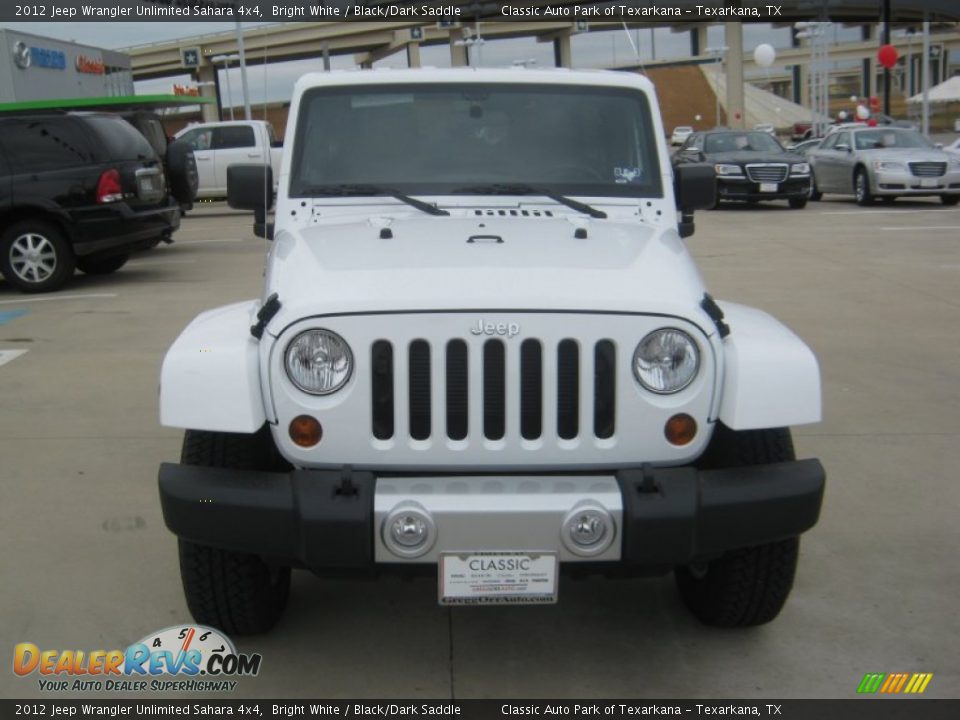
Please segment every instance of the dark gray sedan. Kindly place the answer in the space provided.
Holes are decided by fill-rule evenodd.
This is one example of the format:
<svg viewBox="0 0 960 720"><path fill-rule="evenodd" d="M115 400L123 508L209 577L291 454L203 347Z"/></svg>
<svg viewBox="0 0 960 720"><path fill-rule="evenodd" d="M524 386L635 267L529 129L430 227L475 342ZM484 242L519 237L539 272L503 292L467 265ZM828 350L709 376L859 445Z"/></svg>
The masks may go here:
<svg viewBox="0 0 960 720"><path fill-rule="evenodd" d="M939 196L944 205L956 205L960 200L960 159L935 147L927 138L912 129L887 127L849 127L832 131L818 147L809 151L807 157L812 167L814 178L811 199L817 200L825 193L854 195L858 205L869 206L878 197L889 203L901 196Z"/></svg>

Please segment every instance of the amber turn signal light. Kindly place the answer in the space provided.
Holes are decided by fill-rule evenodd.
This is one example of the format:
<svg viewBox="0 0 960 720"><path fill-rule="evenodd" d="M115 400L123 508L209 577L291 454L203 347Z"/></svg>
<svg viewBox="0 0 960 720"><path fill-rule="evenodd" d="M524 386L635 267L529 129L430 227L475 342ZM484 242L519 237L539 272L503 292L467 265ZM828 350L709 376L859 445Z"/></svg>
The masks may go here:
<svg viewBox="0 0 960 720"><path fill-rule="evenodd" d="M322 426L318 420L308 415L299 415L290 422L289 429L289 434L292 441L297 445L303 447L311 447L319 443L322 437Z"/></svg>
<svg viewBox="0 0 960 720"><path fill-rule="evenodd" d="M697 431L697 424L693 417L689 415L681 413L670 417L665 425L664 431L667 440L672 444L677 446L681 446L689 444L695 436Z"/></svg>

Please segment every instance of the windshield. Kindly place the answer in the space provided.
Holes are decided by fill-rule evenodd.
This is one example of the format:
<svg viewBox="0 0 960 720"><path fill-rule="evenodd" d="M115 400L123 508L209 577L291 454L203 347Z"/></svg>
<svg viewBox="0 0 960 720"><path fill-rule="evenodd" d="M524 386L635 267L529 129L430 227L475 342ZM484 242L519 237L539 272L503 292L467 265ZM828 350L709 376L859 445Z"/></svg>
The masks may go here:
<svg viewBox="0 0 960 720"><path fill-rule="evenodd" d="M888 128L857 131L855 135L856 150L862 150L892 148L932 148L933 146L926 138L916 131L908 130L896 130Z"/></svg>
<svg viewBox="0 0 960 720"><path fill-rule="evenodd" d="M661 196L656 139L646 95L631 89L560 85L460 84L360 86L315 89L305 93L300 107L290 189L291 197L323 195L323 188L359 184L387 187L408 194L444 194L462 192L487 185L526 185L566 195L644 197Z"/></svg>
<svg viewBox="0 0 960 720"><path fill-rule="evenodd" d="M728 133L716 133L707 136L705 142L705 153L742 152L783 152L783 148L776 139L764 132L730 132Z"/></svg>

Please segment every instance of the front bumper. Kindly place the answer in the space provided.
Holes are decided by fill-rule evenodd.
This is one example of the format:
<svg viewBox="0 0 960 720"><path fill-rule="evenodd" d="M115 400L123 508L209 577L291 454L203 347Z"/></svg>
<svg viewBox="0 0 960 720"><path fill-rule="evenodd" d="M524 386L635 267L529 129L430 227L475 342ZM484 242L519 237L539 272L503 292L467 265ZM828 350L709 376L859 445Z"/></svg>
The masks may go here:
<svg viewBox="0 0 960 720"><path fill-rule="evenodd" d="M439 552L500 549L505 541L515 550L557 550L562 561L614 562L627 567L667 570L673 566L708 559L726 551L797 536L812 527L818 519L825 483L825 471L817 459L716 470L698 470L693 467L624 469L604 476L487 475L447 478L459 487L440 499L429 477L379 476L367 472L296 470L286 473L244 471L163 463L159 471L159 486L164 519L169 529L182 539L231 551L256 554L270 561L319 571L369 569L386 564L424 565ZM573 505L598 501L612 509L618 524L611 552L595 558L576 558L564 553L559 521L549 526L549 513L556 511L556 492L567 492ZM391 557L384 547L375 506L391 495L405 502L431 503L438 533L430 555L417 559ZM501 492L502 509L476 512L476 502L464 488L471 485L490 496ZM514 490L526 492L528 504L517 512ZM486 538L477 533L485 521L490 529ZM399 483L407 483L403 494L396 491ZM571 511L560 507L560 516Z"/></svg>
<svg viewBox="0 0 960 720"><path fill-rule="evenodd" d="M781 182L776 184L776 191L761 191L761 184L750 180L745 177L718 177L718 200L751 201L792 199L799 199L808 197L810 188L811 176L792 176Z"/></svg>
<svg viewBox="0 0 960 720"><path fill-rule="evenodd" d="M880 171L874 170L873 194L880 196L886 195L905 196L924 196L946 194L960 194L960 172L950 171L941 176L933 177L918 177L909 172L891 171Z"/></svg>

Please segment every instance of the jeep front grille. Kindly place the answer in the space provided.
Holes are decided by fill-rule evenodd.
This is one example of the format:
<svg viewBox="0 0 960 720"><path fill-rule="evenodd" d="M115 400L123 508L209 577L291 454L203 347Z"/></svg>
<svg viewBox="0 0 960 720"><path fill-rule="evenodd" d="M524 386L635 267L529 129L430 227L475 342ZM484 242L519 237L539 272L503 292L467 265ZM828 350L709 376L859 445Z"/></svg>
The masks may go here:
<svg viewBox="0 0 960 720"><path fill-rule="evenodd" d="M746 170L748 177L752 182L761 183L778 183L783 181L787 178L788 168L787 164L779 163L756 163L756 164L746 164Z"/></svg>
<svg viewBox="0 0 960 720"><path fill-rule="evenodd" d="M946 171L946 163L942 162L910 162L909 166L913 175L919 177L940 177L944 175Z"/></svg>
<svg viewBox="0 0 960 720"><path fill-rule="evenodd" d="M613 437L616 427L616 349L612 340L600 340L587 350L593 354L592 377L585 377L580 353L586 350L575 340L568 338L548 347L539 339L527 339L519 343L492 337L481 344L471 344L459 339L450 340L443 348L443 363L431 363L431 343L421 339L412 341L404 348L396 348L389 340L377 340L371 347L371 402L372 434L378 440L388 440L394 437L395 412L407 413L409 435L414 440L424 440L441 433L451 440L462 441L478 430L487 441L503 440L508 432L529 442L542 438L547 423L556 428L556 435L563 440L574 440L586 432L601 440ZM581 427L581 383L594 389L592 427ZM518 417L508 417L508 373L516 373L519 381ZM445 391L443 424L432 416L431 387L441 387ZM482 428L469 427L470 407L473 402L481 403ZM398 379L394 360L399 352L406 357L406 373ZM479 392L471 392L471 372L480 374ZM544 392L547 382L555 382L555 393ZM434 384L434 373L443 373L442 383ZM547 396L555 399L552 407L544 407ZM398 381L406 385L402 388L397 387Z"/></svg>

